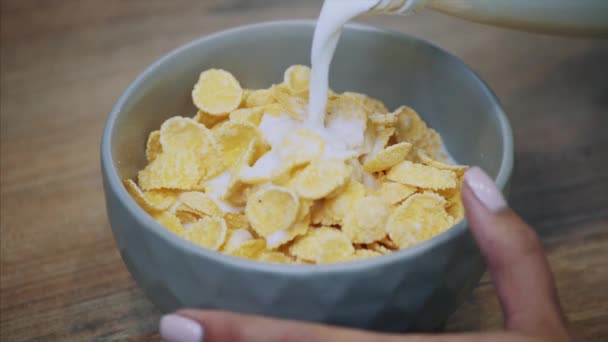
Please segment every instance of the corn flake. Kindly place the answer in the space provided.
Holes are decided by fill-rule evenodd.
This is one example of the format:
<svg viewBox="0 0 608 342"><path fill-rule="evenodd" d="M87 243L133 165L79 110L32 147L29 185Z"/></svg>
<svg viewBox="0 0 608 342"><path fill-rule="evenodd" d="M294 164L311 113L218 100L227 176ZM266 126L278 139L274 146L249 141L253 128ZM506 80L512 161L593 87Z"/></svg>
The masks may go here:
<svg viewBox="0 0 608 342"><path fill-rule="evenodd" d="M243 91L239 83L233 75L225 70L217 69L210 69L201 73L197 82L192 91L192 98L194 103L198 109L210 115L225 116L240 106L243 96Z"/></svg>
<svg viewBox="0 0 608 342"><path fill-rule="evenodd" d="M148 162L150 162L154 160L162 151L162 146L160 142L160 130L156 130L152 132L151 132L148 138L146 145L146 157Z"/></svg>
<svg viewBox="0 0 608 342"><path fill-rule="evenodd" d="M382 171L390 168L394 166L403 161L411 149L412 145L406 142L402 142L388 147L378 153L368 160L363 164L363 168L366 172L370 172L370 173Z"/></svg>
<svg viewBox="0 0 608 342"><path fill-rule="evenodd" d="M132 197L138 204L140 206L149 213L165 210L167 208L160 207L148 199L145 195L133 181L129 179L124 179L123 183L126 189Z"/></svg>
<svg viewBox="0 0 608 342"><path fill-rule="evenodd" d="M387 229L389 236L400 248L404 248L412 246L418 243L429 239L451 227L453 223L453 219L448 214L445 209L446 201L444 198L434 193L424 192L424 193L412 195L397 208L390 216L387 223Z"/></svg>
<svg viewBox="0 0 608 342"><path fill-rule="evenodd" d="M266 237L280 230L284 230L291 226L296 220L299 209L299 199L293 192L288 189L277 186L268 186L257 191L249 196L245 209L245 213L250 224L253 230L262 237Z"/></svg>
<svg viewBox="0 0 608 342"><path fill-rule="evenodd" d="M307 129L300 129L291 134L287 134L283 140L278 152L281 159L294 166L305 164L321 156L324 149L324 142L317 134Z"/></svg>
<svg viewBox="0 0 608 342"><path fill-rule="evenodd" d="M294 176L289 185L290 188L294 189L299 196L308 199L320 199L330 194L335 190L346 184L352 172L352 167L339 160L328 160L326 161L314 161Z"/></svg>
<svg viewBox="0 0 608 342"><path fill-rule="evenodd" d="M141 188L145 190L160 189L176 189L189 190L195 188L204 174L202 162L198 154L191 151L184 151L180 153L162 153L142 170L138 174L138 181Z"/></svg>
<svg viewBox="0 0 608 342"><path fill-rule="evenodd" d="M222 216L223 212L220 208L216 203L213 198L206 194L202 192L193 191L191 192L185 192L181 194L179 198L182 203L180 207L182 206L186 208L185 212L186 211L190 211L195 213L201 216Z"/></svg>
<svg viewBox="0 0 608 342"><path fill-rule="evenodd" d="M447 170L441 170L421 164L413 163L406 160L391 168L387 174L387 178L392 181L395 181L407 185L428 189L449 189L457 186L457 176L453 171Z"/></svg>
<svg viewBox="0 0 608 342"><path fill-rule="evenodd" d="M230 121L235 122L249 123L255 126L259 125L263 116L265 107L261 106L263 107L242 108L236 110L230 113L229 117Z"/></svg>
<svg viewBox="0 0 608 342"><path fill-rule="evenodd" d="M378 190L378 195L391 205L395 205L401 202L416 192L416 188L411 186L406 185L396 182L392 182L382 182Z"/></svg>
<svg viewBox="0 0 608 342"><path fill-rule="evenodd" d="M164 189L158 189L152 190L144 191L144 195L147 200L160 210L166 210L173 206L176 202L178 197L178 193L176 191Z"/></svg>
<svg viewBox="0 0 608 342"><path fill-rule="evenodd" d="M218 124L225 121L227 117L221 116L211 115L199 110L195 116L192 118L197 122L203 124L206 128L211 129Z"/></svg>
<svg viewBox="0 0 608 342"><path fill-rule="evenodd" d="M244 214L232 212L227 212L223 216L229 230L248 229L249 225L247 218Z"/></svg>
<svg viewBox="0 0 608 342"><path fill-rule="evenodd" d="M185 233L185 229L179 219L175 215L165 211L161 212L157 212L152 214L153 219L163 226L168 230L181 237L183 237Z"/></svg>
<svg viewBox="0 0 608 342"><path fill-rule="evenodd" d="M311 71L308 66L300 65L293 65L286 69L284 76L284 82L292 95L297 95L308 91L310 80L310 75Z"/></svg>
<svg viewBox="0 0 608 342"><path fill-rule="evenodd" d="M261 239L249 239L239 245L239 246L232 250L227 252L231 255L237 257L249 259L258 259L260 254L263 253L266 248L265 240Z"/></svg>
<svg viewBox="0 0 608 342"><path fill-rule="evenodd" d="M299 121L302 121L306 114L308 104L303 98L291 96L287 91L282 88L277 86L272 86L272 94L275 99L283 108L286 114Z"/></svg>
<svg viewBox="0 0 608 342"><path fill-rule="evenodd" d="M436 160L432 158L423 150L418 150L417 155L419 159L423 164L442 170L449 170L454 171L460 178L464 173L468 167L464 165L456 165L443 162Z"/></svg>
<svg viewBox="0 0 608 342"><path fill-rule="evenodd" d="M423 138L427 131L427 126L425 123L412 108L405 106L401 106L394 111L394 114L397 115L398 119L396 127L397 128L396 133L399 141L415 144Z"/></svg>
<svg viewBox="0 0 608 342"><path fill-rule="evenodd" d="M311 262L322 263L329 263L346 261L355 253L355 249L347 236L343 232L338 229L329 227L322 227L313 229L306 235L297 239L289 249L290 254L296 256L297 258Z"/></svg>
<svg viewBox="0 0 608 342"><path fill-rule="evenodd" d="M247 98L245 102L245 107L250 108L270 105L277 102L273 96L273 93L271 89L261 89L259 90L255 90L250 93Z"/></svg>
<svg viewBox="0 0 608 342"><path fill-rule="evenodd" d="M383 239L386 235L385 225L390 213L390 207L381 198L369 196L356 202L353 208L348 212L344 218L342 229L353 243L371 243Z"/></svg>
<svg viewBox="0 0 608 342"><path fill-rule="evenodd" d="M206 216L198 220L191 225L190 229L187 230L185 234L185 238L201 246L214 250L218 250L225 242L227 231L226 223L223 218Z"/></svg>
<svg viewBox="0 0 608 342"><path fill-rule="evenodd" d="M214 143L213 138L210 132L205 126L190 118L176 116L167 120L161 125L160 134L160 141L163 151L170 152L181 152L185 150L189 150L197 152L201 152L207 149Z"/></svg>
<svg viewBox="0 0 608 342"><path fill-rule="evenodd" d="M327 221L332 223L331 224L341 223L343 219L347 214L348 212L353 210L357 202L365 197L366 191L365 186L359 182L350 180L342 192L331 198L326 199L323 206L326 213L331 219L324 222L324 224L328 225Z"/></svg>
<svg viewBox="0 0 608 342"><path fill-rule="evenodd" d="M277 231L270 235L266 237L266 243L268 248L277 248L284 245L289 242L293 240L297 237L307 234L309 230L311 221L310 216L307 216L302 219L291 226L287 229Z"/></svg>
<svg viewBox="0 0 608 342"><path fill-rule="evenodd" d="M356 249L352 259L355 260L369 259L370 258L380 256L382 255L382 253L369 249Z"/></svg>
<svg viewBox="0 0 608 342"><path fill-rule="evenodd" d="M263 251L257 256L257 260L259 261L271 263L280 263L282 264L287 263L291 263L295 260L282 252L276 251Z"/></svg>

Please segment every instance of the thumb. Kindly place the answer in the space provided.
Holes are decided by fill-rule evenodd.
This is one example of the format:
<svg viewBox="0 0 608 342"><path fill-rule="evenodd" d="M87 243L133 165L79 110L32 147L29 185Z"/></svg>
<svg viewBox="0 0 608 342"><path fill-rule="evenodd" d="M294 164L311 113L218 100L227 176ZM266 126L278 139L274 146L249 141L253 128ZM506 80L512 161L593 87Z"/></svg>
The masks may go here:
<svg viewBox="0 0 608 342"><path fill-rule="evenodd" d="M533 229L508 207L506 201L489 176L479 168L475 167L468 170L465 175L462 196L470 229L487 263L502 306L506 329L539 336L551 335L556 336L567 336L553 277L540 240Z"/></svg>

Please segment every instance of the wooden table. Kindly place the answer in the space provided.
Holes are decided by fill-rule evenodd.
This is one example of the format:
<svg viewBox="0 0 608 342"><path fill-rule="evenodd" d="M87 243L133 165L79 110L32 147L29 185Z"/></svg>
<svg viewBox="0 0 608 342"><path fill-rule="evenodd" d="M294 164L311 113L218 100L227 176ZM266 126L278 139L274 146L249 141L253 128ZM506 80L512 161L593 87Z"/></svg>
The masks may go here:
<svg viewBox="0 0 608 342"><path fill-rule="evenodd" d="M191 0L169 1L69 0L59 1L1 0L1 340L158 340L157 325L159 314L130 277L114 245L105 212L99 165L99 145L102 128L110 109L126 86L141 70L163 54L199 36L241 24L288 18L316 18L321 1L277 0ZM407 18L373 17L361 21L423 37L458 55L482 75L504 103L515 132L516 158L511 203L525 218L537 227L546 244L564 308L570 320L591 342L608 339L608 107L608 42L527 34L473 24L429 12ZM493 287L486 276L466 303L450 319L447 329L453 331L500 329L502 319Z"/></svg>

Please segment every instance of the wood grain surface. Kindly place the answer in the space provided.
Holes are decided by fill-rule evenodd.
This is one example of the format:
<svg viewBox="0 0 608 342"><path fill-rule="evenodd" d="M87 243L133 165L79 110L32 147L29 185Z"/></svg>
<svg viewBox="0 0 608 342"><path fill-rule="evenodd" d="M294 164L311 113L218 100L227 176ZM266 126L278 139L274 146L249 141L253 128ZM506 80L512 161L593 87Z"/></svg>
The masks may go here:
<svg viewBox="0 0 608 342"><path fill-rule="evenodd" d="M47 340L159 340L157 325L159 314L130 277L114 245L105 212L99 164L99 146L102 129L110 109L130 81L149 64L167 52L199 36L237 25L270 20L317 17L321 1L285 0L105 0L2 0L1 5L1 311L0 340L5 341ZM365 18L361 21L425 38L461 57L485 79L501 99L514 127L516 154L511 203L542 234L556 278L562 304L573 326L592 342L608 340L608 117L608 41L552 37L491 28L427 12L407 18L385 17ZM491 330L500 328L502 318L490 278L484 277L472 296L451 318L446 329L452 331Z"/></svg>

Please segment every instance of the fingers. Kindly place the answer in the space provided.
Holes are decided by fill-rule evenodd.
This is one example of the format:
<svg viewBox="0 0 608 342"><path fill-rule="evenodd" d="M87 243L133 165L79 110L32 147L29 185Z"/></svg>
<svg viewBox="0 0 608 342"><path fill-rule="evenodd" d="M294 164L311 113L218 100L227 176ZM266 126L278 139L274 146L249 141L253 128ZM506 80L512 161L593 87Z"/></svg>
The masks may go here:
<svg viewBox="0 0 608 342"><path fill-rule="evenodd" d="M359 330L328 326L317 324L267 318L217 311L195 310L182 310L174 314L164 316L161 320L160 332L163 338L169 342L299 342L316 342L337 341L360 342L499 342L528 341L524 336L520 335L496 333L484 334L455 334L433 335L395 335L371 333Z"/></svg>
<svg viewBox="0 0 608 342"><path fill-rule="evenodd" d="M266 342L305 341L309 342L318 341L350 341L354 342L373 341L384 342L403 341L395 335L381 335L357 330L332 327L316 324L267 318L217 311L191 310L182 310L175 315L165 316L161 321L161 335L169 341L192 342L198 341L213 342L229 341L234 342ZM196 334L190 333L196 330ZM198 326L198 330L193 327Z"/></svg>
<svg viewBox="0 0 608 342"><path fill-rule="evenodd" d="M541 243L534 230L523 221L518 215L508 208L506 201L491 179L480 169L475 167L467 171L463 188L463 201L470 228L488 264L504 313L506 328L526 333L533 333L550 331L563 332L564 324L552 274Z"/></svg>

